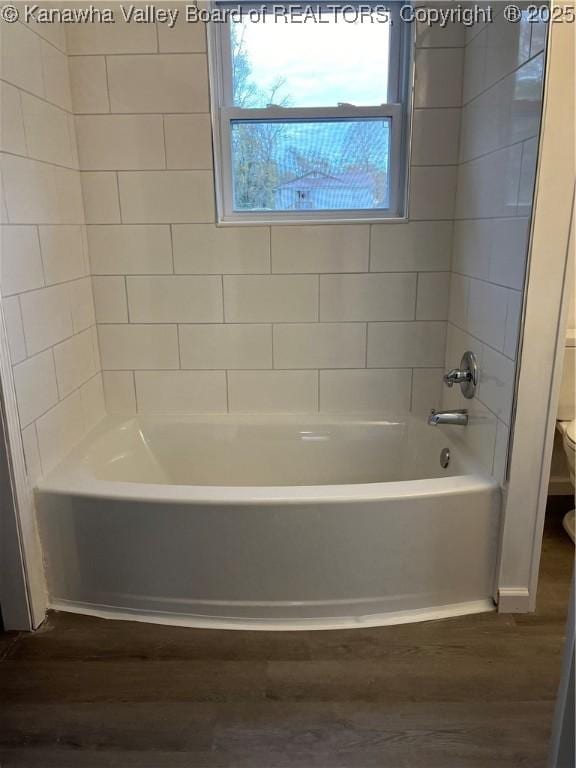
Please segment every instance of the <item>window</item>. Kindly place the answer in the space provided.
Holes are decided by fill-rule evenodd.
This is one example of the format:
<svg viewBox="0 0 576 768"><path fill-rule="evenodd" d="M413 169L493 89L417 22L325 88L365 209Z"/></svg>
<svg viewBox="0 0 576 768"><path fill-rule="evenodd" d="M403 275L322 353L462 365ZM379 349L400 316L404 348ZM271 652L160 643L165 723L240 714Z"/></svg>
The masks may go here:
<svg viewBox="0 0 576 768"><path fill-rule="evenodd" d="M222 23L210 23L210 59L217 198L219 221L235 223L375 220L403 217L405 209L409 112L407 105L410 55L409 26L399 21L394 4L331 4L327 5L264 5L216 3Z"/></svg>

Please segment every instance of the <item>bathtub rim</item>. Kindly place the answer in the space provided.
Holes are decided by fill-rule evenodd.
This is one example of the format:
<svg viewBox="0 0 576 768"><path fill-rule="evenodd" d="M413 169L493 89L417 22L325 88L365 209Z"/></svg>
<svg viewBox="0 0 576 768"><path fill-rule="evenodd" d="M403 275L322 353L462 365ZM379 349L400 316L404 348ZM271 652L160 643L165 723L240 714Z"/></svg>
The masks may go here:
<svg viewBox="0 0 576 768"><path fill-rule="evenodd" d="M313 485L271 485L240 486L149 483L101 479L95 476L87 458L89 450L96 441L109 433L128 425L148 421L205 423L276 424L343 424L406 423L418 429L425 426L410 412L397 415L343 413L275 414L206 414L126 416L112 415L105 418L50 472L37 480L34 490L36 494L62 495L78 497L147 502L169 502L177 504L200 503L210 505L261 505L275 503L288 506L306 503L326 503L411 498L472 493L484 490L497 491L501 486L466 450L457 438L443 432L446 444L456 452L463 471L459 474L437 477L380 482Z"/></svg>

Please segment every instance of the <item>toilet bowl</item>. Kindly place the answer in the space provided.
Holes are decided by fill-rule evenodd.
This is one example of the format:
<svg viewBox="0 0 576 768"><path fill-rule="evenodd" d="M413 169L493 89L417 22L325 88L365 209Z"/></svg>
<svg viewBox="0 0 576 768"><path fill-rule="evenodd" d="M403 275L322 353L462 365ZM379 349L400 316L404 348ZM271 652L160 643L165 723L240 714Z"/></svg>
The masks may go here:
<svg viewBox="0 0 576 768"><path fill-rule="evenodd" d="M573 486L576 486L575 475L576 449L576 420L566 422L558 422L558 427L562 435L563 446L566 457L571 482ZM564 516L563 523L564 528L574 543L576 541L575 536L576 514L573 509Z"/></svg>
<svg viewBox="0 0 576 768"><path fill-rule="evenodd" d="M557 426L562 436L563 446L567 461L571 484L575 486L576 419L575 391L576 387L576 329L569 329L566 336L563 374L561 382ZM574 543L575 539L575 513L573 509L565 515L563 523L565 529Z"/></svg>

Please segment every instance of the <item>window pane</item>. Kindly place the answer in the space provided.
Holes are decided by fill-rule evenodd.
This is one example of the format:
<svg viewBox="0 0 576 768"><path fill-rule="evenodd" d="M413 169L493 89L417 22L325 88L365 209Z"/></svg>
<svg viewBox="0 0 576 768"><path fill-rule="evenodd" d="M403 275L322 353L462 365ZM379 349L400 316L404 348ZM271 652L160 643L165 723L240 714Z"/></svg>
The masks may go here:
<svg viewBox="0 0 576 768"><path fill-rule="evenodd" d="M239 211L283 211L306 210L385 209L389 207L390 129L390 118L347 119L304 121L289 120L249 121L237 120L231 122L234 210Z"/></svg>
<svg viewBox="0 0 576 768"><path fill-rule="evenodd" d="M285 16L276 21L267 16L265 21L255 22L246 19L230 23L233 72L233 105L244 108L263 108L271 104L293 107L313 107L336 106L341 102L361 106L377 106L388 102L388 80L390 24L368 18L347 23L341 16L325 12L321 18L327 23L296 23Z"/></svg>

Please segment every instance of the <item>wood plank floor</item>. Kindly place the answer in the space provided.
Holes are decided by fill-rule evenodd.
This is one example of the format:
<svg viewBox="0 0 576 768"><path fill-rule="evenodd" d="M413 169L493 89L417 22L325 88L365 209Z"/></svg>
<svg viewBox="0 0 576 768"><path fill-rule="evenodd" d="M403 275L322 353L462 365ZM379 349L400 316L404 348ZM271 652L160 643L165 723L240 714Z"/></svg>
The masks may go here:
<svg viewBox="0 0 576 768"><path fill-rule="evenodd" d="M110 621L53 613L36 634L0 634L0 765L4 768L385 768L544 768L559 674L574 548L561 529L561 509L548 511L537 614L526 616L489 614L387 628L326 632L274 633L195 630Z"/></svg>

